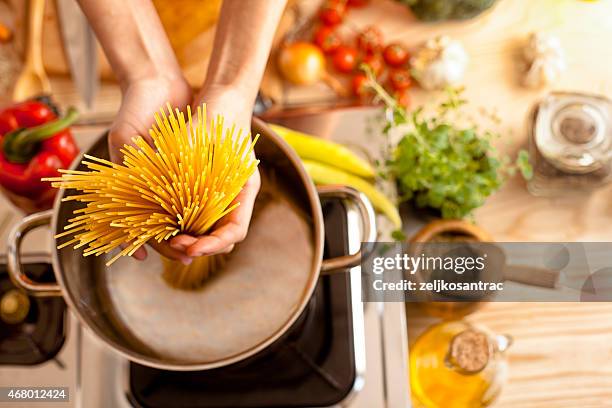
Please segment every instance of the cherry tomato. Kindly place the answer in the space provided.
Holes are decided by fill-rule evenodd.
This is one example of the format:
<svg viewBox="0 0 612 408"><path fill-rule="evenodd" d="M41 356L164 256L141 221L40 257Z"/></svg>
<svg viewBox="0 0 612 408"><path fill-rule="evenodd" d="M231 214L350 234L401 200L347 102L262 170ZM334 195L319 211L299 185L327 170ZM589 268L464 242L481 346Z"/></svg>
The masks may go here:
<svg viewBox="0 0 612 408"><path fill-rule="evenodd" d="M352 47L343 45L338 48L334 54L332 61L335 68L337 71L345 73L349 73L354 70L357 62L357 56L358 54L356 49Z"/></svg>
<svg viewBox="0 0 612 408"><path fill-rule="evenodd" d="M409 107L411 100L408 89L398 90L394 95L394 96L398 104L403 107Z"/></svg>
<svg viewBox="0 0 612 408"><path fill-rule="evenodd" d="M322 26L315 32L314 39L314 43L326 54L333 54L338 48L342 43L341 39L334 29L334 28L327 26Z"/></svg>
<svg viewBox="0 0 612 408"><path fill-rule="evenodd" d="M358 36L357 41L359 49L367 53L372 53L378 50L382 47L383 37L381 31L377 28L373 26L367 26Z"/></svg>
<svg viewBox="0 0 612 408"><path fill-rule="evenodd" d="M379 76L382 72L384 68L384 61L382 57L378 52L373 54L368 54L363 58L362 62L370 67L376 76Z"/></svg>
<svg viewBox="0 0 612 408"><path fill-rule="evenodd" d="M368 93L368 89L366 86L367 78L365 74L356 74L352 79L352 90L354 95L360 97L364 96Z"/></svg>
<svg viewBox="0 0 612 408"><path fill-rule="evenodd" d="M348 0L347 4L349 7L353 7L358 8L366 6L369 2L369 0Z"/></svg>
<svg viewBox="0 0 612 408"><path fill-rule="evenodd" d="M323 24L327 25L332 26L339 24L343 21L344 16L346 12L346 2L341 0L326 0L319 12L319 18Z"/></svg>
<svg viewBox="0 0 612 408"><path fill-rule="evenodd" d="M383 55L386 63L390 66L395 67L399 67L403 65L407 62L409 58L409 54L405 47L400 44L394 44L396 43L388 45L384 50Z"/></svg>
<svg viewBox="0 0 612 408"><path fill-rule="evenodd" d="M410 72L406 69L392 69L389 74L389 81L393 89L397 91L408 89L412 84L412 80Z"/></svg>

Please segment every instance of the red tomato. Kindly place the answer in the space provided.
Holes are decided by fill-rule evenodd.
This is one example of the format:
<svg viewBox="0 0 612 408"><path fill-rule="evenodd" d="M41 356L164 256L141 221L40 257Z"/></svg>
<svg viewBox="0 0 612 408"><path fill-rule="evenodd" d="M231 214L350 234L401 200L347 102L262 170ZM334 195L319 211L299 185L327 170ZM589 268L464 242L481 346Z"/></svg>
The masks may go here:
<svg viewBox="0 0 612 408"><path fill-rule="evenodd" d="M341 23L343 19L346 12L346 2L339 0L327 0L320 9L319 14L319 19L326 25L333 26Z"/></svg>
<svg viewBox="0 0 612 408"><path fill-rule="evenodd" d="M354 95L360 97L365 95L369 92L366 86L367 79L366 75L362 74L355 74L357 75L353 76L352 83L352 90Z"/></svg>
<svg viewBox="0 0 612 408"><path fill-rule="evenodd" d="M384 49L383 56L386 63L390 66L395 67L399 67L403 65L407 62L409 58L409 54L405 47L400 44L390 44Z"/></svg>
<svg viewBox="0 0 612 408"><path fill-rule="evenodd" d="M398 90L394 95L394 96L398 104L403 107L409 107L411 100L408 90L409 89Z"/></svg>
<svg viewBox="0 0 612 408"><path fill-rule="evenodd" d="M412 85L412 80L410 72L406 69L392 69L389 74L389 80L391 85L394 90L398 91L402 90L407 89Z"/></svg>
<svg viewBox="0 0 612 408"><path fill-rule="evenodd" d="M363 58L362 62L370 67L376 76L379 76L382 72L384 68L384 60L378 52L373 54L368 54Z"/></svg>
<svg viewBox="0 0 612 408"><path fill-rule="evenodd" d="M322 26L315 32L314 39L314 43L326 54L331 54L336 51L342 42L339 36L333 28L328 26Z"/></svg>
<svg viewBox="0 0 612 408"><path fill-rule="evenodd" d="M335 68L337 71L345 73L349 73L354 70L357 62L357 56L358 54L356 49L352 47L343 45L338 48L334 54L332 61Z"/></svg>
<svg viewBox="0 0 612 408"><path fill-rule="evenodd" d="M369 0L348 0L348 3L347 3L349 7L353 7L357 8L366 6L369 2Z"/></svg>
<svg viewBox="0 0 612 408"><path fill-rule="evenodd" d="M357 41L359 49L360 49L367 53L372 53L378 50L382 47L383 37L381 31L377 28L373 26L367 26L358 36Z"/></svg>

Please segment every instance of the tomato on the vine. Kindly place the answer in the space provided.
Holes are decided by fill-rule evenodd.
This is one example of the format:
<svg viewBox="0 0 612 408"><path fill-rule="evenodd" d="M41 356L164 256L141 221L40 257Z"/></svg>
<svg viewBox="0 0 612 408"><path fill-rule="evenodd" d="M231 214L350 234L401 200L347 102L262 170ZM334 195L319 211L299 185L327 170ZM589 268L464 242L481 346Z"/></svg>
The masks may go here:
<svg viewBox="0 0 612 408"><path fill-rule="evenodd" d="M406 69L398 68L399 69L394 69L389 72L389 81L393 89L397 91L406 89L410 88L412 84L412 80L410 72Z"/></svg>
<svg viewBox="0 0 612 408"><path fill-rule="evenodd" d="M385 67L385 62L378 52L373 54L367 54L361 62L368 66L374 73L374 75L379 76L382 72Z"/></svg>
<svg viewBox="0 0 612 408"><path fill-rule="evenodd" d="M349 7L355 7L357 8L366 6L369 2L371 0L348 0L347 4L348 4Z"/></svg>
<svg viewBox="0 0 612 408"><path fill-rule="evenodd" d="M372 53L378 51L382 46L383 40L383 36L380 30L373 26L368 26L358 34L357 42L359 49L367 53Z"/></svg>
<svg viewBox="0 0 612 408"><path fill-rule="evenodd" d="M384 49L383 56L386 63L390 66L395 67L399 67L403 65L407 62L409 58L409 54L405 47L400 44L393 43L389 45Z"/></svg>
<svg viewBox="0 0 612 408"><path fill-rule="evenodd" d="M326 0L319 12L319 19L326 25L333 26L339 24L343 21L346 11L346 1L338 0Z"/></svg>
<svg viewBox="0 0 612 408"><path fill-rule="evenodd" d="M335 52L342 43L341 39L333 27L326 26L322 26L317 29L314 35L314 43L326 54L331 54Z"/></svg>
<svg viewBox="0 0 612 408"><path fill-rule="evenodd" d="M398 104L403 107L409 107L411 100L408 89L404 89L397 91L394 95L394 96Z"/></svg>
<svg viewBox="0 0 612 408"><path fill-rule="evenodd" d="M338 48L334 54L332 61L335 68L337 70L344 73L349 73L353 71L356 65L357 61L357 50L354 48L349 46L343 45Z"/></svg>
<svg viewBox="0 0 612 408"><path fill-rule="evenodd" d="M364 74L357 74L353 76L352 81L352 90L354 95L360 97L364 96L368 93L368 89L366 85L367 81L367 76Z"/></svg>

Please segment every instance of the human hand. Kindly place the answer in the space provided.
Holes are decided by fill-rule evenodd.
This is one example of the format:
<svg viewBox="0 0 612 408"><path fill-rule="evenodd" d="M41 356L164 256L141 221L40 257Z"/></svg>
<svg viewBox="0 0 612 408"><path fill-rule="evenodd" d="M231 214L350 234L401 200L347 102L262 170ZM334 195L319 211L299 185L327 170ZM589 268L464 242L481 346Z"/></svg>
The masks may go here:
<svg viewBox="0 0 612 408"><path fill-rule="evenodd" d="M154 115L162 107L168 103L183 110L191 101L191 88L182 77L175 79L171 79L163 77L155 77L132 81L124 87L122 102L118 113L111 127L108 138L110 159L114 162L119 163L123 162L123 156L120 150L126 144L133 145L132 137L141 136L146 140L151 141L149 131L154 121ZM191 262L191 258L181 251L171 248L166 242L160 243L150 240L148 244L164 256L187 264ZM144 246L134 252L133 257L139 260L144 260L148 254Z"/></svg>
<svg viewBox="0 0 612 408"><path fill-rule="evenodd" d="M120 163L124 160L120 150L126 144L133 145L132 138L139 136L150 142L149 130L154 122L154 115L169 102L172 107L183 109L191 102L191 88L183 78L175 79L160 78L149 78L136 80L128 84L123 91L122 103L111 127L108 140L110 157L113 162Z"/></svg>
<svg viewBox="0 0 612 408"><path fill-rule="evenodd" d="M257 168L232 203L240 202L238 207L217 222L210 233L202 236L193 236L185 234L180 234L170 240L170 247L186 256L195 257L206 255L211 255L230 252L236 243L243 241L247 234L255 200L260 187L260 175ZM194 107L199 106L205 102L207 106L207 121L212 121L217 114L223 114L226 125L235 124L237 130L242 128L242 136L250 133L253 106L253 102L237 89L229 89L222 87L204 87L194 99Z"/></svg>

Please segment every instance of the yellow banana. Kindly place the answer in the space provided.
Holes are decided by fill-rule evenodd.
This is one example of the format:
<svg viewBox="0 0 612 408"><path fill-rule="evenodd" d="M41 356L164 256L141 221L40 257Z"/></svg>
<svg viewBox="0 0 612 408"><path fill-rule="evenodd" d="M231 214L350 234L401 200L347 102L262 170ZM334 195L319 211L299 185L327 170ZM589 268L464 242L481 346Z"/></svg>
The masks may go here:
<svg viewBox="0 0 612 408"><path fill-rule="evenodd" d="M354 188L364 193L370 200L375 209L381 212L389 218L397 229L401 228L402 222L397 207L382 193L371 184L361 178L338 169L327 165L309 160L303 160L303 163L308 173L315 183L320 185L337 184L346 185Z"/></svg>
<svg viewBox="0 0 612 408"><path fill-rule="evenodd" d="M372 179L375 177L375 170L367 161L357 156L349 149L339 144L274 124L270 124L270 127L290 145L293 147L301 158L307 160L312 160L329 165L361 177Z"/></svg>

